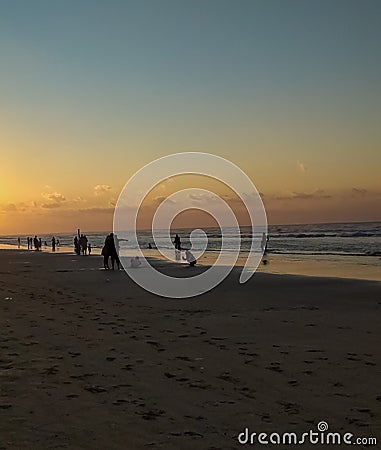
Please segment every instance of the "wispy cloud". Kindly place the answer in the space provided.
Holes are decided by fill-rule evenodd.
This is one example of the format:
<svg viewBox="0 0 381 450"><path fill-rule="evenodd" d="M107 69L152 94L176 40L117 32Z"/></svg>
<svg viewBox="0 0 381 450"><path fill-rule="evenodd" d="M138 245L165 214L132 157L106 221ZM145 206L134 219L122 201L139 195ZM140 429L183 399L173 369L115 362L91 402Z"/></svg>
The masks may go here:
<svg viewBox="0 0 381 450"><path fill-rule="evenodd" d="M302 173L306 172L307 168L307 166L302 162L298 160L297 162L297 166L301 172L304 172Z"/></svg>
<svg viewBox="0 0 381 450"><path fill-rule="evenodd" d="M296 199L303 200L326 199L328 199L332 198L332 194L329 194L325 193L325 191L321 189L316 189L315 191L311 192L292 192L292 193L288 195L278 196L275 197L276 200L298 200Z"/></svg>
<svg viewBox="0 0 381 450"><path fill-rule="evenodd" d="M55 209L61 207L61 203L43 203L41 206L42 208L47 209Z"/></svg>
<svg viewBox="0 0 381 450"><path fill-rule="evenodd" d="M352 190L352 194L356 196L365 196L368 192L368 190L363 188L357 188L353 187Z"/></svg>
<svg viewBox="0 0 381 450"><path fill-rule="evenodd" d="M66 201L66 197L61 193L55 192L51 193L41 193L41 195L44 199L48 200L48 202L41 205L42 208L49 209L53 209L61 207L62 204Z"/></svg>
<svg viewBox="0 0 381 450"><path fill-rule="evenodd" d="M11 212L16 212L18 210L17 206L13 203L9 203L0 206L0 211L4 213Z"/></svg>
<svg viewBox="0 0 381 450"><path fill-rule="evenodd" d="M101 195L111 190L111 186L103 184L99 184L95 186L94 187L94 192L96 196Z"/></svg>
<svg viewBox="0 0 381 450"><path fill-rule="evenodd" d="M54 202L59 203L66 201L66 199L64 195L60 193L56 192L52 193L41 193L42 197L46 199Z"/></svg>

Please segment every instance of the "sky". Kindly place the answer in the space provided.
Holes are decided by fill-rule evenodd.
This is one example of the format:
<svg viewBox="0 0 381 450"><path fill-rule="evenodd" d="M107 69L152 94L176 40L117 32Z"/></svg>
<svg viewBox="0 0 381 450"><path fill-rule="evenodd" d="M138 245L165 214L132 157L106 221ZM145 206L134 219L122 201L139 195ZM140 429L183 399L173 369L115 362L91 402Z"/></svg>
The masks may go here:
<svg viewBox="0 0 381 450"><path fill-rule="evenodd" d="M227 158L245 171L262 195L269 222L275 224L381 220L381 150L381 60L379 46L381 39L381 2L371 0L286 0L146 0L124 1L68 0L64 2L15 0L0 0L0 234L56 232L73 230L104 231L111 229L114 206L124 185L137 170L159 157L179 152L207 152ZM167 193L163 184L159 196L146 200L152 211ZM212 181L204 181L202 188L214 186ZM149 227L148 219L141 221L141 227Z"/></svg>

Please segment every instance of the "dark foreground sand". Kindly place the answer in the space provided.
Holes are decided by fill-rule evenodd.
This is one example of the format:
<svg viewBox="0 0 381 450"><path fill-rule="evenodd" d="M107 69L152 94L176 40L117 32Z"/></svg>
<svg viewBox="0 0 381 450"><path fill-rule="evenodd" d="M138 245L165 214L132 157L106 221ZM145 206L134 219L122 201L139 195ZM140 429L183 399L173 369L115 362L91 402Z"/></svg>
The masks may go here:
<svg viewBox="0 0 381 450"><path fill-rule="evenodd" d="M41 254L5 250L0 252L0 448L9 449L220 449L241 448L236 437L246 426L253 432L306 432L322 420L328 422L331 430L381 438L380 340L381 284L376 282L263 274L257 273L246 285L238 285L236 273L210 293L190 300L170 300L157 297L140 289L122 272L110 273L98 270L102 262L99 257Z"/></svg>

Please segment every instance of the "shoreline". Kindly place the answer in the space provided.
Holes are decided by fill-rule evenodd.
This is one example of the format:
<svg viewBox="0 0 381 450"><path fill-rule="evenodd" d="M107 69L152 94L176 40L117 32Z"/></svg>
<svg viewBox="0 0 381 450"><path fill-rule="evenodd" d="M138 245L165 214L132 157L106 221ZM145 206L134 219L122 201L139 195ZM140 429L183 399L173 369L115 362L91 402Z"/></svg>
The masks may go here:
<svg viewBox="0 0 381 450"><path fill-rule="evenodd" d="M366 258L373 258L381 260L379 257L361 257L365 259L359 265L357 257L347 256L342 257L342 261L339 265L336 259L331 257L322 255L308 258L304 256L296 255L281 255L268 253L264 258L268 264L261 263L258 267L255 272L262 273L267 273L277 275L288 275L303 276L323 278L330 278L363 280L381 282L381 263L378 265L366 263ZM147 259L171 265L172 264L176 267L181 267L187 265L183 261L178 263L167 260L159 254L158 250L151 250L143 249L141 250ZM206 252L198 261L198 266L206 268L212 264L215 258L215 254L211 252ZM48 249L44 249L41 253L52 254L68 254L73 256L77 256L71 247L60 247L54 252ZM34 250L29 250L25 247L17 248L17 246L7 245L0 245L0 252L5 251L16 251L30 253L38 253ZM245 255L240 255L234 267L238 270L243 267L246 259ZM133 257L136 253L133 249L127 252L122 248L122 256ZM93 247L92 256L100 256L101 249Z"/></svg>

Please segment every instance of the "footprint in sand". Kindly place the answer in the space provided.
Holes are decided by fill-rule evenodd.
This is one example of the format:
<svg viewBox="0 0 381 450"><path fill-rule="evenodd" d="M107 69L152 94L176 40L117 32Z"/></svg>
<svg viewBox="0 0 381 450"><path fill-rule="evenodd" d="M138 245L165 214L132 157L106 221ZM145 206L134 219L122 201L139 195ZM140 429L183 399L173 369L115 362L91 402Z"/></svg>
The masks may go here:
<svg viewBox="0 0 381 450"><path fill-rule="evenodd" d="M279 365L281 363L276 362L275 363L271 363L271 365L266 367L267 370L271 370L276 372L281 373L283 372L283 368L282 370Z"/></svg>

